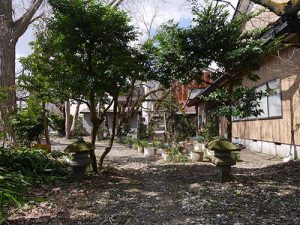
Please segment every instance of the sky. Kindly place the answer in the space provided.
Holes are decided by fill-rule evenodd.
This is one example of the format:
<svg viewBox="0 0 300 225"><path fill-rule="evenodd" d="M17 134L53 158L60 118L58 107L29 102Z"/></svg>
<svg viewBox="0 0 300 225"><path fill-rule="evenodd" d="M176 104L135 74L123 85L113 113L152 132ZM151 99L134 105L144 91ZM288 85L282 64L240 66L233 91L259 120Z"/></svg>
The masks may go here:
<svg viewBox="0 0 300 225"><path fill-rule="evenodd" d="M181 26L188 26L191 22L191 14L189 4L184 0L127 0L128 2L125 1L125 3L123 7L132 9L133 13L132 18L133 16L134 25L140 28L143 33L145 33L145 27L142 21L145 20L148 24L156 13L153 24L152 31L151 33L153 34L157 27L161 24L169 20L174 19L174 21L179 22ZM34 30L32 25L23 36L18 41L16 50L17 58L27 55L31 53L31 49L28 43L34 40ZM15 0L19 12L21 13L23 4L28 4L31 0ZM238 0L231 0L232 4L236 5ZM145 39L145 34L142 35ZM19 70L19 64L18 67Z"/></svg>

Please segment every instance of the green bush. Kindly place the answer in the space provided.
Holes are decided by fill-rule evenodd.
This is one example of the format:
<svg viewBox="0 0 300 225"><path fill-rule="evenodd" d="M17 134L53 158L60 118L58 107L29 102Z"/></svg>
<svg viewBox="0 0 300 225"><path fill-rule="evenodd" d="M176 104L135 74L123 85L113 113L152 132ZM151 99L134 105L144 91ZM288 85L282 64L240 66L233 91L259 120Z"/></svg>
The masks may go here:
<svg viewBox="0 0 300 225"><path fill-rule="evenodd" d="M181 153L180 148L181 147L173 147L175 148L171 148L169 152L169 156L167 157L167 161L174 162L188 162L189 160L187 156Z"/></svg>
<svg viewBox="0 0 300 225"><path fill-rule="evenodd" d="M125 142L127 144L130 146L132 146L132 145L137 143L137 139L132 137L133 136L127 136Z"/></svg>
<svg viewBox="0 0 300 225"><path fill-rule="evenodd" d="M202 132L200 134L203 138L204 142L208 142L213 140L217 138L218 138L219 134L219 130L217 118L213 117L209 117L207 121L202 127Z"/></svg>
<svg viewBox="0 0 300 225"><path fill-rule="evenodd" d="M50 121L49 125L53 130L58 132L58 135L62 137L65 136L65 119L61 116L53 114L49 118L49 123Z"/></svg>
<svg viewBox="0 0 300 225"><path fill-rule="evenodd" d="M22 146L30 146L31 142L37 139L39 135L43 133L44 128L43 127L43 122L41 110L37 108L35 109L28 108L24 109L20 109L10 117L10 124L12 125L15 138Z"/></svg>
<svg viewBox="0 0 300 225"><path fill-rule="evenodd" d="M196 136L197 124L197 123L194 118L191 118L186 115L175 115L174 118L174 137L176 142L184 141L193 137Z"/></svg>
<svg viewBox="0 0 300 225"><path fill-rule="evenodd" d="M143 124L139 124L138 127L137 137L139 140L143 140L147 139L148 140L152 140L154 136L153 123L153 122L152 120L150 124L149 122L148 128L147 125Z"/></svg>
<svg viewBox="0 0 300 225"><path fill-rule="evenodd" d="M64 163L54 159L51 154L48 154L45 150L30 148L12 148L10 149L2 147L0 149L0 160L1 164L0 173L0 225L6 220L6 210L8 205L20 205L24 199L22 196L27 185L48 184L65 177L68 173L67 165Z"/></svg>
<svg viewBox="0 0 300 225"><path fill-rule="evenodd" d="M79 117L78 118L78 122L76 127L74 131L73 137L80 137L84 136L83 120L83 117L81 116Z"/></svg>
<svg viewBox="0 0 300 225"><path fill-rule="evenodd" d="M19 173L13 172L9 173L6 169L0 168L0 223L1 225L5 221L7 216L6 213L7 206L12 205L19 206L22 201L21 193L22 193L25 187L25 186L29 183L25 182L24 177Z"/></svg>
<svg viewBox="0 0 300 225"><path fill-rule="evenodd" d="M144 140L141 140L137 142L137 145L143 148L150 146L149 145L148 141Z"/></svg>
<svg viewBox="0 0 300 225"><path fill-rule="evenodd" d="M17 172L23 175L25 180L30 183L47 183L53 181L58 178L67 175L67 165L60 161L56 160L49 154L44 150L37 149L31 148L16 148L8 149L2 147L0 150L0 157L1 167L6 170L10 172Z"/></svg>

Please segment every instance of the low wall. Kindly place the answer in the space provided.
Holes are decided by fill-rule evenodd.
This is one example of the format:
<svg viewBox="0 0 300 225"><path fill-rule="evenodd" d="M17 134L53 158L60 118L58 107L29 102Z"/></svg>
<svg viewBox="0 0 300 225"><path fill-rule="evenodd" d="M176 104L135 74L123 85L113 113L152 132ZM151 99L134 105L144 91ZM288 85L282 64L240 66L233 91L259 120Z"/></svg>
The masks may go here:
<svg viewBox="0 0 300 225"><path fill-rule="evenodd" d="M300 147L299 145L295 145L283 144L271 142L255 140L239 138L233 138L233 142L244 145L246 149L247 149L251 150L270 155L277 156L284 158L291 152L293 153L295 147L296 147L296 151L295 153L296 159L300 159Z"/></svg>

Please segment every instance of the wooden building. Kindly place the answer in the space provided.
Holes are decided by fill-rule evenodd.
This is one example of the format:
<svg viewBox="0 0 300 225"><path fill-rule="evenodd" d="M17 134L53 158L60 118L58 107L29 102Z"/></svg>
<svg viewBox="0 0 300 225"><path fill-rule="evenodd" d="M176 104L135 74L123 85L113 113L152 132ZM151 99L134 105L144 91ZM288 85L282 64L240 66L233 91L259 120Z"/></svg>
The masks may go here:
<svg viewBox="0 0 300 225"><path fill-rule="evenodd" d="M260 80L256 82L250 81L246 78L243 82L243 86L255 87L259 90L265 90L269 88L273 90L271 95L267 96L260 100L260 106L264 113L257 117L241 118L234 118L232 130L233 138L233 142L242 144L248 149L272 155L283 157L289 156L300 159L300 63L300 20L296 18L286 21L273 15L272 19L277 18L276 25L262 37L266 41L284 33L286 42L290 43L290 46L281 51L278 55L270 55L264 59L262 65L259 70L253 72L260 76ZM205 118L209 106L196 98L188 103L189 106L194 105L199 112L199 117ZM199 94L208 94L220 85L224 85L224 80L222 84L219 80ZM220 132L222 135L226 130L226 124L222 118L219 122Z"/></svg>

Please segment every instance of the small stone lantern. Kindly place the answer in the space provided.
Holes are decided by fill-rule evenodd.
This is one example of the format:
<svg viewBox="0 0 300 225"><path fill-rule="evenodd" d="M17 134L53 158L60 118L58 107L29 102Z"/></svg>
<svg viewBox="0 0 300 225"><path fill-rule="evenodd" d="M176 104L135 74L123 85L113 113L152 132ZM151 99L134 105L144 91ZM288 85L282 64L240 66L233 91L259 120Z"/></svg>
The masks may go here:
<svg viewBox="0 0 300 225"><path fill-rule="evenodd" d="M85 176L86 169L87 167L91 162L92 161L90 157L90 151L94 149L94 146L90 143L85 142L82 138L78 138L78 140L72 144L68 145L65 151L71 153L73 158L70 164L72 166L73 172L73 176L77 178L78 179L83 179Z"/></svg>
<svg viewBox="0 0 300 225"><path fill-rule="evenodd" d="M212 163L216 165L217 168L221 175L221 180L222 182L226 182L230 181L231 177L231 166L236 164L236 160L234 160L231 156L231 152L234 151L238 151L242 150L236 145L226 140L215 140L210 142L205 146L205 147L210 150L214 151L214 156L210 157Z"/></svg>

